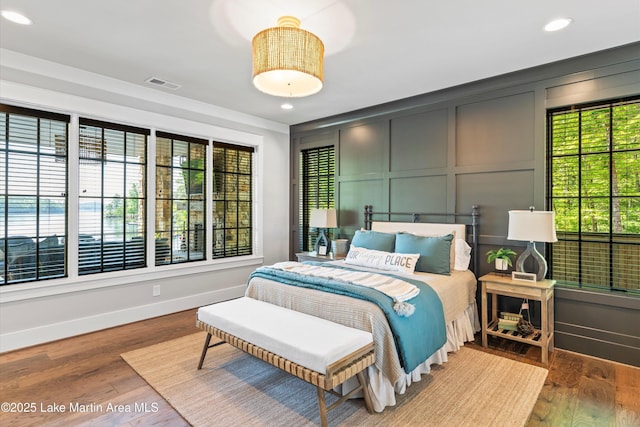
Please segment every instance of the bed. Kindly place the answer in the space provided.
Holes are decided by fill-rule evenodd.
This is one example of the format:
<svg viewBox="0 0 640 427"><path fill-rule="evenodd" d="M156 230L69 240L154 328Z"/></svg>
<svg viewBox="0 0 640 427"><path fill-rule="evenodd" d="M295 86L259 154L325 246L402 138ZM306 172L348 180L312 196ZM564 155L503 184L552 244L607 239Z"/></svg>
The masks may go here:
<svg viewBox="0 0 640 427"><path fill-rule="evenodd" d="M417 282L427 283L441 301L445 340L439 342L438 347L417 363L412 363L410 371L405 369L406 361L394 338L396 331L382 308L370 301L338 293L331 293L313 288L297 286L279 278L257 275L252 275L246 291L246 296L333 321L351 327L371 332L374 336L376 360L366 373L374 410L381 413L385 407L396 405L396 394L403 394L413 381L419 381L422 374L429 373L433 364L442 364L448 360L447 353L456 351L466 342L474 339L474 333L480 329L475 298L477 283L476 277L471 270L477 271L478 221L478 207L474 205L470 214L429 214L374 212L371 206L365 206L364 228L357 231L353 238L350 255L362 249L369 255L369 251L378 251L365 246L380 247L379 237L389 243L394 235L394 243L403 245L406 253L406 239L412 239L420 243L437 241L440 254L431 255L414 258L422 261L438 259L439 267L416 268L413 273L402 270L383 271L366 263L354 263L354 258L324 263L321 268L349 269L358 272L378 273L400 278L419 286ZM448 272L444 265L442 239L449 239L447 264ZM422 222L433 217L445 222L436 223ZM404 216L409 216L410 222L395 221ZM347 392L350 385L346 383Z"/></svg>

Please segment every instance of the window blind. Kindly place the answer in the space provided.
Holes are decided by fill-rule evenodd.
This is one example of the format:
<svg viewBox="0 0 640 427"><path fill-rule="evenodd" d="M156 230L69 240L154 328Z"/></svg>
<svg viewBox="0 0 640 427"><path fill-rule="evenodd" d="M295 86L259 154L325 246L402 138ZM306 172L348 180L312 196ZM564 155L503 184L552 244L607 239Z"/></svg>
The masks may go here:
<svg viewBox="0 0 640 427"><path fill-rule="evenodd" d="M156 132L156 184L155 233L156 237L155 252L155 265L182 263L206 259L205 207L206 193L207 189L205 185L207 140L171 134L163 132Z"/></svg>
<svg viewBox="0 0 640 427"><path fill-rule="evenodd" d="M146 267L146 155L149 130L84 118L80 118L79 135L79 240L79 275Z"/></svg>
<svg viewBox="0 0 640 427"><path fill-rule="evenodd" d="M65 115L0 104L0 285L62 277L66 276L67 196L67 149L69 116Z"/></svg>
<svg viewBox="0 0 640 427"><path fill-rule="evenodd" d="M555 211L558 242L550 245L550 270L552 278L569 283L627 291L640 291L640 166L640 98L635 98L609 102L574 106L548 111L548 200L550 208Z"/></svg>
<svg viewBox="0 0 640 427"><path fill-rule="evenodd" d="M253 254L253 148L224 143L213 142L213 181L212 185L213 235L213 257L217 258L249 255Z"/></svg>
<svg viewBox="0 0 640 427"><path fill-rule="evenodd" d="M307 251L313 247L318 231L310 231L309 224L311 210L315 208L325 209L335 207L335 149L333 146L314 148L300 151L300 176L302 180L300 187L300 202L299 211L300 247L302 251Z"/></svg>

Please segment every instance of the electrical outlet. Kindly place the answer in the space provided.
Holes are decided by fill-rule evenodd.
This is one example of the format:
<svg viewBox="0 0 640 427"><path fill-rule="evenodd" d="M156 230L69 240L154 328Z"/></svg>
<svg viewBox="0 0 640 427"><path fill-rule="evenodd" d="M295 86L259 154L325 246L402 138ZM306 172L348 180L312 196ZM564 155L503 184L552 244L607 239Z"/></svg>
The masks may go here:
<svg viewBox="0 0 640 427"><path fill-rule="evenodd" d="M160 296L161 292L161 290L160 285L153 285L153 297Z"/></svg>

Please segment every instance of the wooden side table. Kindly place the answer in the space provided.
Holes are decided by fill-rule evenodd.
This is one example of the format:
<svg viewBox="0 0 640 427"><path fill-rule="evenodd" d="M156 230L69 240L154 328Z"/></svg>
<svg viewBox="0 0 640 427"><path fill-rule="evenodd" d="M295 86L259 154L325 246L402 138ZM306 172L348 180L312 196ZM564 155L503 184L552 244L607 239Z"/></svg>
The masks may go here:
<svg viewBox="0 0 640 427"><path fill-rule="evenodd" d="M296 253L296 255L298 262L308 261L325 262L344 259L344 256L334 256L332 252L328 255L318 255L314 252L302 252L300 253Z"/></svg>
<svg viewBox="0 0 640 427"><path fill-rule="evenodd" d="M548 364L548 352L554 350L554 289L555 281L546 279L538 282L531 282L514 280L510 277L491 273L480 277L482 288L481 298L482 310L482 346L487 348L487 335L497 336L524 343L541 347L542 363ZM541 302L541 329L535 329L532 334L525 336L515 331L502 330L498 328L497 295L509 296L537 301ZM488 320L487 299L488 292L492 295L491 319Z"/></svg>

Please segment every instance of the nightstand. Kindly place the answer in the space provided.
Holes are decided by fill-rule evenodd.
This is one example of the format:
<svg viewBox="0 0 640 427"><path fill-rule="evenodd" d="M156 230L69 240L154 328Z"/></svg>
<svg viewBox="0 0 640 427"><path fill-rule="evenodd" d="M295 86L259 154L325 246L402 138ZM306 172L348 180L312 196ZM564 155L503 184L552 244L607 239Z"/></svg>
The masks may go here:
<svg viewBox="0 0 640 427"><path fill-rule="evenodd" d="M297 258L298 262L308 261L325 262L344 259L344 256L334 256L332 252L328 255L322 256L324 255L317 255L316 252L303 252L301 253L296 253Z"/></svg>
<svg viewBox="0 0 640 427"><path fill-rule="evenodd" d="M491 273L480 277L482 288L481 298L482 310L482 346L487 348L487 335L497 336L524 343L541 347L542 363L548 364L548 352L554 349L554 280L545 280L533 282L514 280L510 277ZM497 295L509 296L537 301L541 302L541 329L535 329L532 334L525 336L518 332L505 330L498 328L497 301ZM488 319L487 300L488 292L492 295L491 320Z"/></svg>

